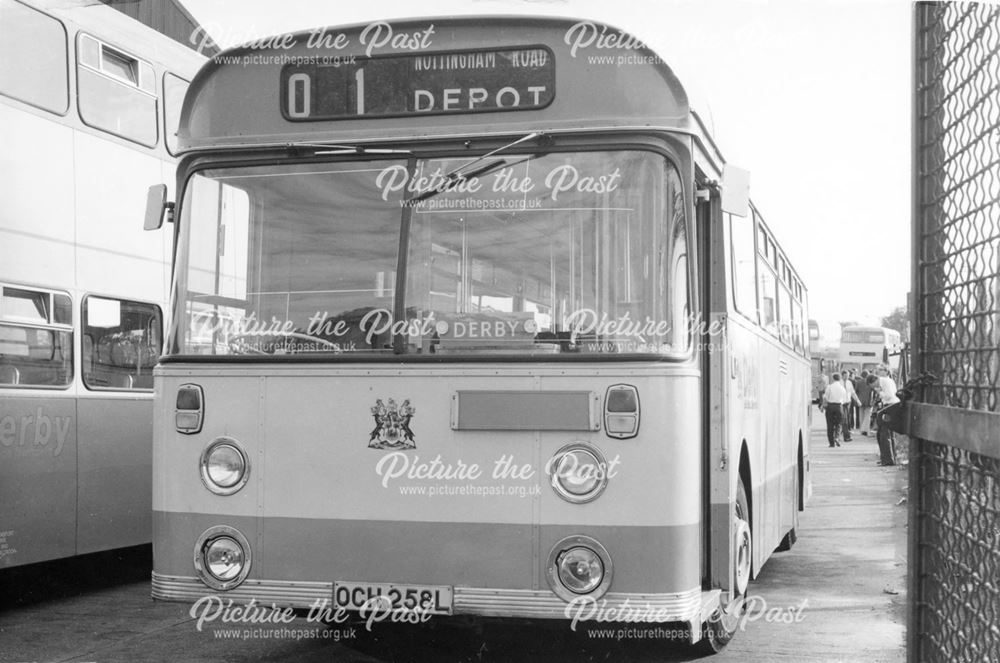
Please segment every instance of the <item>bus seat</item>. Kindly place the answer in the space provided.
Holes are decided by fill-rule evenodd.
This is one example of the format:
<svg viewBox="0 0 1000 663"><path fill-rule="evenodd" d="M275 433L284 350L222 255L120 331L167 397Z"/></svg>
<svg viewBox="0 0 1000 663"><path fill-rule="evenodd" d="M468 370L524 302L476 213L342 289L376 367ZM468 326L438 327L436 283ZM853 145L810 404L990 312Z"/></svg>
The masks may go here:
<svg viewBox="0 0 1000 663"><path fill-rule="evenodd" d="M17 366L10 365L0 365L0 384L16 385L20 383L20 372Z"/></svg>
<svg viewBox="0 0 1000 663"><path fill-rule="evenodd" d="M82 337L82 369L85 378L93 373L95 360L94 351L94 340L92 335L84 333Z"/></svg>
<svg viewBox="0 0 1000 663"><path fill-rule="evenodd" d="M108 386L112 388L123 389L133 389L134 380L132 375L127 373L112 373L108 375Z"/></svg>

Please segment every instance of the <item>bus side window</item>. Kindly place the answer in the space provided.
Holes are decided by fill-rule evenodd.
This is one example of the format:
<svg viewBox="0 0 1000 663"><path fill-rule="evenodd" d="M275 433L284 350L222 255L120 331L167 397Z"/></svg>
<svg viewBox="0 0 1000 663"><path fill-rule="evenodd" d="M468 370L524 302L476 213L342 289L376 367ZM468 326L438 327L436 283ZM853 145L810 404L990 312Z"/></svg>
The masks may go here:
<svg viewBox="0 0 1000 663"><path fill-rule="evenodd" d="M158 141L157 102L155 74L151 64L112 47L88 35L80 33L78 38L77 97L80 117L87 125L149 147L155 147Z"/></svg>
<svg viewBox="0 0 1000 663"><path fill-rule="evenodd" d="M752 215L748 214L747 218L729 215L730 235L730 249L732 268L731 286L733 291L733 302L737 311L743 314L755 322L758 322L757 309L756 277L755 268L754 229Z"/></svg>
<svg viewBox="0 0 1000 663"><path fill-rule="evenodd" d="M151 304L92 296L84 299L83 310L83 377L85 386L92 390L115 389L123 390L140 389L152 389L152 370L159 358L161 333L161 315L159 307Z"/></svg>
<svg viewBox="0 0 1000 663"><path fill-rule="evenodd" d="M791 308L792 304L790 294L787 286L783 283L778 283L779 322L780 338L783 343L789 346L793 346L792 335L792 331Z"/></svg>
<svg viewBox="0 0 1000 663"><path fill-rule="evenodd" d="M0 386L43 387L61 388L69 385L73 375L72 347L73 343L70 299L67 295L28 288L3 286L0 301Z"/></svg>
<svg viewBox="0 0 1000 663"><path fill-rule="evenodd" d="M0 64L0 93L57 114L63 114L68 110L69 94L67 63L68 58L65 27L59 20L13 0L0 0Z"/></svg>
<svg viewBox="0 0 1000 663"><path fill-rule="evenodd" d="M188 81L166 71L163 76L163 94L164 136L166 147L170 154L175 155L177 146L177 133L179 125L181 109L186 92L189 86Z"/></svg>
<svg viewBox="0 0 1000 663"><path fill-rule="evenodd" d="M763 258L758 257L758 290L759 294L758 305L758 311L761 325L774 336L778 336L777 321L777 295L776 291L777 283L773 270Z"/></svg>

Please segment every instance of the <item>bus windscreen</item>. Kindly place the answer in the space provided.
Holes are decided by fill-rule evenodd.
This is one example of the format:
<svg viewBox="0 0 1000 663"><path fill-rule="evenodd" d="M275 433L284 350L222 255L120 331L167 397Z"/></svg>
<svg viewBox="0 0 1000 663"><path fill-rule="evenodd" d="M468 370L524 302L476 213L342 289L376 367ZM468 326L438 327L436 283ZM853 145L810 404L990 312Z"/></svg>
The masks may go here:
<svg viewBox="0 0 1000 663"><path fill-rule="evenodd" d="M546 355L626 353L686 355L690 341L687 232L682 190L677 169L661 155L645 150L506 155L484 164L466 176L447 178L469 160L453 158L218 168L198 172L187 182L178 259L178 296L169 346L175 354L276 356L309 353Z"/></svg>

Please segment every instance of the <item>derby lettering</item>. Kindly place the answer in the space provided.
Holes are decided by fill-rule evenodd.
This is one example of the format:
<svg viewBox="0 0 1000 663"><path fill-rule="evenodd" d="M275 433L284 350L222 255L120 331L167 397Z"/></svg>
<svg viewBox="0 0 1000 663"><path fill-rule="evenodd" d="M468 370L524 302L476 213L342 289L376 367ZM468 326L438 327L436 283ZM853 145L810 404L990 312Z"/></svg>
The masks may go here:
<svg viewBox="0 0 1000 663"><path fill-rule="evenodd" d="M0 448L16 447L21 448L51 448L54 457L60 455L67 440L71 423L71 417L48 416L43 407L38 407L34 414L23 415L19 416L9 415L0 418Z"/></svg>

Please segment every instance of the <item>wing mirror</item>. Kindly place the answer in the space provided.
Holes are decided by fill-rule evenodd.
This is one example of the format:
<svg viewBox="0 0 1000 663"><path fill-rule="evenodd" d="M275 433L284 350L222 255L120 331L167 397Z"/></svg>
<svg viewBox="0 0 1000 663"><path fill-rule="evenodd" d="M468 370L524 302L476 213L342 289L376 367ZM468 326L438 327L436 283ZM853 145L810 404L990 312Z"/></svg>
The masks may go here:
<svg viewBox="0 0 1000 663"><path fill-rule="evenodd" d="M160 229L165 219L169 222L173 222L173 215L174 203L167 200L167 186L164 184L151 185L148 191L144 222L144 229L148 231Z"/></svg>
<svg viewBox="0 0 1000 663"><path fill-rule="evenodd" d="M721 202L721 207L723 211L739 217L746 217L749 211L749 172L726 163L723 170Z"/></svg>

